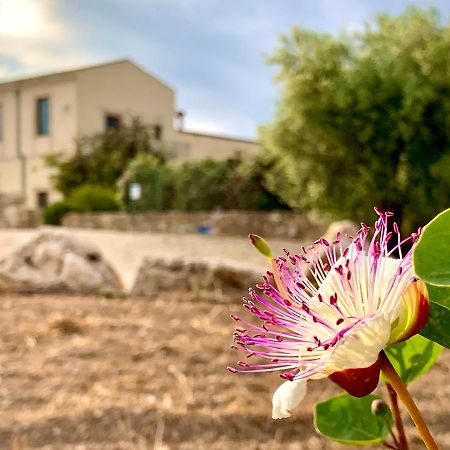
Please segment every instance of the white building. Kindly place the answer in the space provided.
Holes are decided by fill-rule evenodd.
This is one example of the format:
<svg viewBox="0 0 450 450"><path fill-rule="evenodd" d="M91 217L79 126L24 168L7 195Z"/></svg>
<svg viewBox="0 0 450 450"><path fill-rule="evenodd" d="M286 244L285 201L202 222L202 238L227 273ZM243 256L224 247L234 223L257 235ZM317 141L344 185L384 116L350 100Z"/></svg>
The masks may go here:
<svg viewBox="0 0 450 450"><path fill-rule="evenodd" d="M22 196L29 208L42 207L58 198L58 194L53 190L49 179L50 171L45 164L44 157L49 153L72 153L76 137L100 133L109 128L118 126L129 118L139 116L145 124L153 127L154 136L176 161L190 159L211 158L222 159L237 154L256 154L260 148L259 143L255 141L188 132L174 128L174 119L179 118L175 108L175 94L174 90L129 60L120 60L109 63L58 73L10 81L0 82L0 194Z"/></svg>

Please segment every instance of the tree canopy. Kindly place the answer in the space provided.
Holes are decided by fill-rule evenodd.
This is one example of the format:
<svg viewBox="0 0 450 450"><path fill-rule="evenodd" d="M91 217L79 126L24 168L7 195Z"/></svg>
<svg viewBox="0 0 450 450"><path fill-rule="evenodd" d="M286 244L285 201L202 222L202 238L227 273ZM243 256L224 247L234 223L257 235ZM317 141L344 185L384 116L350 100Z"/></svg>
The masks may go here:
<svg viewBox="0 0 450 450"><path fill-rule="evenodd" d="M279 67L277 80L282 90L274 121L261 128L261 136L265 149L265 157L274 163L266 175L266 181L270 189L292 208L316 211L331 218L351 217L360 220L370 220L374 206L395 212L405 232L425 222L450 204L450 31L449 25L442 25L436 11L411 8L397 18L381 14L361 32L336 36L312 32L295 27L290 34L282 37L280 45L269 61Z"/></svg>

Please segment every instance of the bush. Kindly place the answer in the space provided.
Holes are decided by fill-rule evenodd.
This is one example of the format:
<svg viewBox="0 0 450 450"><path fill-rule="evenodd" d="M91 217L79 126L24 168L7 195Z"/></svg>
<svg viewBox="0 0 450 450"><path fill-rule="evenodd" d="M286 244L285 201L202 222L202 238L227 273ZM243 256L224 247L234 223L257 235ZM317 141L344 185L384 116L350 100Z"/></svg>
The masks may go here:
<svg viewBox="0 0 450 450"><path fill-rule="evenodd" d="M131 161L119 183L121 193L122 201L126 206L127 210L132 211L164 210L169 209L172 198L172 170L165 164L161 160L150 154L139 154L136 158ZM133 200L131 199L129 190L132 183L139 184L141 189L141 198Z"/></svg>
<svg viewBox="0 0 450 450"><path fill-rule="evenodd" d="M139 154L129 165L119 183L122 200L129 211L153 211L173 209L183 211L210 211L216 209L229 210L233 209L242 210L262 210L283 209L287 207L280 203L279 199L265 188L263 175L272 162L258 158L248 158L243 162L238 159L189 161L177 167L170 167L155 156L148 154ZM128 197L131 183L138 183L141 188L141 198L134 200Z"/></svg>
<svg viewBox="0 0 450 450"><path fill-rule="evenodd" d="M187 162L178 167L174 179L174 196L172 205L174 209L185 211L204 211L216 209L232 209L233 197L234 197L230 191L230 181L233 174L235 164L232 160L222 161L217 161L208 159L196 162Z"/></svg>
<svg viewBox="0 0 450 450"><path fill-rule="evenodd" d="M140 153L152 153L158 158L163 159L163 155L151 146L151 134L149 128L143 124L141 120L134 118L131 122L117 129L111 129L102 134L98 134L91 136L83 136L76 140L75 152L69 156L62 154L52 154L47 156L46 161L48 165L56 170L52 178L53 186L67 198L76 188L86 184L99 184L113 189L126 168L128 163Z"/></svg>
<svg viewBox="0 0 450 450"><path fill-rule="evenodd" d="M57 226L61 225L64 215L74 210L67 201L59 201L50 205L43 209L43 222L48 225L53 225Z"/></svg>
<svg viewBox="0 0 450 450"><path fill-rule="evenodd" d="M265 187L263 180L263 174L266 169L266 164L259 157L251 159L247 159L243 162L237 159L231 159L218 161L214 160L207 160L187 162L177 168L173 176L173 195L172 208L187 211L207 211L216 209L233 210L263 210L282 209L286 208L275 195L271 194Z"/></svg>
<svg viewBox="0 0 450 450"><path fill-rule="evenodd" d="M92 212L97 211L101 212L116 211L120 209L120 205L116 197L115 191L109 188L103 186L86 184L75 189L67 200L68 205L72 208L73 211L84 212Z"/></svg>

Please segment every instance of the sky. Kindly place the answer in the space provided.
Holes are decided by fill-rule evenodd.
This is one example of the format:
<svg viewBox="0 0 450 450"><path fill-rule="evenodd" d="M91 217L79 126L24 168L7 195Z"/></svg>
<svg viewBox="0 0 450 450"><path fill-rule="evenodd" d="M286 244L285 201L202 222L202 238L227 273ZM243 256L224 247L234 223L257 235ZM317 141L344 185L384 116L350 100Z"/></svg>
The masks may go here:
<svg viewBox="0 0 450 450"><path fill-rule="evenodd" d="M276 106L277 89L273 82L276 68L267 65L266 58L276 48L280 35L288 33L293 24L313 30L335 33L360 29L378 13L400 14L409 3L421 7L436 7L445 19L449 17L450 0L225 0L0 0L0 78L43 73L124 58L130 58L175 89L177 97L177 108L186 112L185 127L190 130L251 138L256 137L258 126L271 120Z"/></svg>

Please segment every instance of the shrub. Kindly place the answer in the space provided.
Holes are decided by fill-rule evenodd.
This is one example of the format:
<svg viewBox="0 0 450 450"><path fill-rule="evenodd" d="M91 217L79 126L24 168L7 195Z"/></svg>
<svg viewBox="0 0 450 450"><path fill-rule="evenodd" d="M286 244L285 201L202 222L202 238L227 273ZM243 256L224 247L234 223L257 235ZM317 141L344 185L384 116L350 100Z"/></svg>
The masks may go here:
<svg viewBox="0 0 450 450"><path fill-rule="evenodd" d="M86 184L98 184L112 188L116 186L117 181L121 177L129 162L140 153L153 153L156 157L163 159L163 155L151 146L151 130L137 118L133 118L131 122L117 129L111 129L102 134L98 134L90 136L83 136L76 140L75 151L69 156L62 154L52 154L47 156L46 161L48 165L56 170L52 178L53 186L67 198L76 188Z"/></svg>
<svg viewBox="0 0 450 450"><path fill-rule="evenodd" d="M64 201L59 201L52 204L43 209L43 222L48 225L53 225L57 226L61 225L64 215L72 211L73 209L68 202L63 200Z"/></svg>
<svg viewBox="0 0 450 450"><path fill-rule="evenodd" d="M75 189L69 197L68 196L67 203L69 204L73 211L85 212L104 211L102 212L112 211L116 211L120 209L120 205L116 197L115 191L109 188L100 185L86 184Z"/></svg>
<svg viewBox="0 0 450 450"><path fill-rule="evenodd" d="M233 205L232 196L230 192L230 182L235 164L232 160L223 161L207 160L187 162L178 167L174 179L174 196L172 205L174 209L186 211L204 211L216 209L232 209Z"/></svg>
<svg viewBox="0 0 450 450"><path fill-rule="evenodd" d="M172 208L187 211L205 211L217 209L232 210L230 209L263 210L282 209L286 208L275 195L271 194L265 187L263 177L266 167L266 163L258 157L247 159L243 162L238 159L231 159L218 161L214 160L206 160L187 162L177 168L173 176L173 195Z"/></svg>
<svg viewBox="0 0 450 450"><path fill-rule="evenodd" d="M140 153L136 158L131 161L119 183L121 193L122 201L126 206L127 210L132 211L164 210L170 208L170 204L172 197L172 170L164 163L153 155ZM131 199L129 190L132 183L139 184L141 189L141 198L133 200Z"/></svg>

